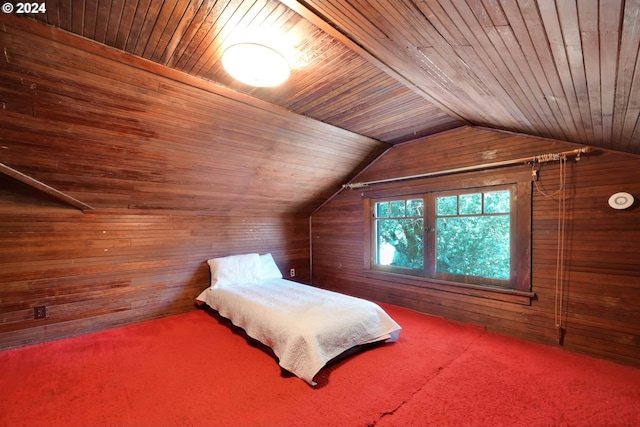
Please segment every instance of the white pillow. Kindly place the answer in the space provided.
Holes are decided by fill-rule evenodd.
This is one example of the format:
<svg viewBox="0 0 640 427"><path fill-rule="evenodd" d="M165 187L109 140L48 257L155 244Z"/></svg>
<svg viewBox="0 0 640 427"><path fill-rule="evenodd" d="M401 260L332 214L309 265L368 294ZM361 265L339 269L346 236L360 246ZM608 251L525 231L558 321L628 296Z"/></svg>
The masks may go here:
<svg viewBox="0 0 640 427"><path fill-rule="evenodd" d="M261 280L261 268L260 255L255 254L243 254L211 259L207 261L210 268L211 276L211 289L215 286L223 286L242 285L256 283Z"/></svg>
<svg viewBox="0 0 640 427"><path fill-rule="evenodd" d="M273 258L271 253L266 253L268 254L260 255L261 267L261 280L275 279L279 279L283 278L282 274L278 268Z"/></svg>

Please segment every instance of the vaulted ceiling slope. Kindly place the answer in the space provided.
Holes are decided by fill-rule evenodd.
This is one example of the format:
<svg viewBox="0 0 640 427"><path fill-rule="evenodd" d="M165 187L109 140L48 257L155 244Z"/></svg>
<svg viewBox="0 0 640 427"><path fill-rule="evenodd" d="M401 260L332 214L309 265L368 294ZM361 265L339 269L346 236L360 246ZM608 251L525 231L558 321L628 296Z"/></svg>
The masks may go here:
<svg viewBox="0 0 640 427"><path fill-rule="evenodd" d="M111 209L121 212L169 210L210 215L261 216L287 214L309 214L334 193L351 176L388 148L388 144L292 112L284 108L117 50L34 20L0 12L0 173L19 181L10 186L10 192L22 191L24 182L52 196L51 187L65 194L64 203L84 210L84 204L102 213ZM6 205L6 179L0 181L0 209L32 208L33 197L10 196ZM47 209L54 209L46 196ZM68 203L72 198L82 203Z"/></svg>
<svg viewBox="0 0 640 427"><path fill-rule="evenodd" d="M209 0L180 1L134 0L49 0L46 14L32 14L33 18L133 54L284 107L292 111L381 141L396 143L471 124L602 147L632 153L640 153L640 65L638 54L640 42L640 2L636 0ZM246 29L275 29L283 31L293 42L296 51L291 79L277 88L255 89L232 80L221 67L221 55L230 40Z"/></svg>

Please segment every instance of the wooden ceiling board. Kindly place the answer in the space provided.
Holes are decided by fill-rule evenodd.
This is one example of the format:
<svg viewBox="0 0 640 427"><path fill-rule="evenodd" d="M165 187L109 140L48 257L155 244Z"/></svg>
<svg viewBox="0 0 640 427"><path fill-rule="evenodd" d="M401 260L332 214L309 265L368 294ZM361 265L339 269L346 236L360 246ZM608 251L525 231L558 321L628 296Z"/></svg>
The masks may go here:
<svg viewBox="0 0 640 427"><path fill-rule="evenodd" d="M48 13L31 15L36 19L180 71L203 78L305 115L386 142L396 143L468 124L490 127L635 153L640 152L638 47L640 43L640 3L636 0L310 0L198 0L181 2L142 0L56 0L48 2ZM221 67L220 57L229 42L243 30L277 28L291 39L297 51L290 80L277 88L252 88L233 80Z"/></svg>
<svg viewBox="0 0 640 427"><path fill-rule="evenodd" d="M346 167L361 166L388 143L396 144L470 125L508 131L640 154L640 0L365 0L49 0L46 13L0 17L25 22L37 21L70 33L50 30L51 44L41 43L38 54L29 51L31 41L26 37L8 46L2 78L6 117L3 134L19 140L20 125L6 120L33 115L35 132L74 152L74 146L64 141L65 134L47 127L49 122L73 123L87 143L95 144L97 152L76 166L88 176L105 178L118 191L136 191L145 196L135 206L151 206L154 183L168 185L167 195L157 199L158 208L170 206L182 193L200 197L212 181L200 177L222 169L227 175L260 185L275 177L273 190L281 210L290 211L297 202L291 200L286 188L307 191L310 197L301 203L307 211L344 181ZM289 80L275 88L255 88L233 80L221 66L221 53L246 31L278 31L294 47L288 55L292 71ZM93 190L96 204L126 203L122 194L101 194L99 181L82 188L77 179L63 177L37 148L37 141L27 137L20 145L35 156L34 171L78 192ZM150 160L153 148L166 147L171 156L160 155L166 175L138 160L128 158L126 172L115 165L89 166L103 156L116 159L127 148ZM93 53L121 62L116 72L109 61L83 61L83 53L56 43L75 43L73 33L91 41ZM208 144L213 138L228 156L227 163L213 167L193 161L203 152L213 156ZM116 132L151 141L149 147L108 146ZM245 197L236 206L270 204L261 196L243 188ZM248 117L237 118L238 102L254 108L259 120ZM347 131L345 136L318 126L319 121ZM164 78L140 80L140 68ZM184 147L171 147L171 136L181 137ZM304 168L318 162L319 169L305 177ZM77 63L86 75L78 79L73 77ZM22 71L10 68L21 62L29 65ZM206 95L212 91L219 95L213 102ZM214 196L202 205L222 200ZM13 43L10 32L2 36ZM188 181L197 186L188 192ZM292 121L290 113L302 118ZM24 87L27 79L34 88Z"/></svg>
<svg viewBox="0 0 640 427"><path fill-rule="evenodd" d="M429 93L445 111L452 110L465 120L473 124L636 153L640 152L637 105L638 93L638 33L640 3L636 1L608 0L563 1L553 0L401 0L384 2L372 0L306 0L304 4L409 82Z"/></svg>
<svg viewBox="0 0 640 427"><path fill-rule="evenodd" d="M310 212L335 192L348 178L387 148L388 144L296 114L286 109L117 50L31 20L0 14L0 97L3 113L0 117L0 162L98 209L168 209L251 215Z"/></svg>
<svg viewBox="0 0 640 427"><path fill-rule="evenodd" d="M57 0L48 2L47 14L32 14L32 18L188 74L214 82L234 90L286 108L294 112L385 142L402 142L419 135L426 135L461 126L465 123L447 113L423 96L416 96L416 89L398 81L336 39L337 32L331 35L288 6L289 1L263 0L241 1L237 0L154 1L150 0ZM290 59L292 74L289 80L277 88L254 88L233 80L222 68L220 59L224 49L244 31L275 28L287 36L295 48L295 54Z"/></svg>

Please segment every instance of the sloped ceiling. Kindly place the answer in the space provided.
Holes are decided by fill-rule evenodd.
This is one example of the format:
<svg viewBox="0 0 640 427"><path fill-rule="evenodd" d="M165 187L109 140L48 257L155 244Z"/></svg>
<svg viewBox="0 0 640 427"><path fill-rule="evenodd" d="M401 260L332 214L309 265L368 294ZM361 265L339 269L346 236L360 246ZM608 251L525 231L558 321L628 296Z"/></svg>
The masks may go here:
<svg viewBox="0 0 640 427"><path fill-rule="evenodd" d="M351 49L353 43L343 44L347 39L304 9L303 16L277 0L260 1L217 0L169 1L147 0L120 1L86 0L58 0L56 5L49 7L46 14L33 14L35 19L172 68L225 86L286 108L294 112L385 142L397 142L457 127L463 123L448 115L417 91L385 73L360 50ZM294 53L288 58L293 70L292 78L277 88L254 88L233 80L221 67L221 55L226 47L247 32L254 34L270 33L277 31L294 46Z"/></svg>
<svg viewBox="0 0 640 427"><path fill-rule="evenodd" d="M346 178L364 166L388 146L384 143L292 112L286 109L141 59L31 20L0 14L0 102L0 171L42 190L52 187L67 196L103 213L108 209L194 211L208 214L257 216L287 214L309 214L339 188Z"/></svg>
<svg viewBox="0 0 640 427"><path fill-rule="evenodd" d="M640 64L637 59L640 39L640 3L635 0L378 0L200 0L176 2L144 0L59 0L49 3L47 14L34 14L33 18L193 75L216 82L321 121L389 143L401 142L467 124L479 125L635 153L640 153ZM287 35L296 48L291 79L276 89L255 89L233 81L220 66L220 55L231 39L248 29L277 29Z"/></svg>
<svg viewBox="0 0 640 427"><path fill-rule="evenodd" d="M130 57L142 58L144 69L161 77L123 96L112 90L114 99L125 96L134 103L171 105L173 97L194 120L193 128L170 127L171 112L158 110L152 122L141 116L133 130L154 144L139 146L107 136L108 128L84 137L85 146L126 153L135 152L152 160L162 156L162 167L156 169L131 157L122 165L81 162L77 177L60 170L71 157L39 145L39 136L24 137L24 132L35 127L25 117L39 114L49 120L58 120L64 112L46 111L46 105L31 106L29 87L37 80L40 95L47 89L41 76L22 79L17 58L40 66L38 54L51 59L59 47L41 47L48 52L32 52L27 44L18 47L7 32L2 63L7 70L3 104L6 114L0 160L98 207L180 208L200 201L199 209L218 209L222 200L234 200L243 208L309 212L339 188L339 184L390 145L467 126L480 126L640 154L640 2L632 0L223 0L164 1L158 0L49 0L45 13L0 15L6 22L40 22L109 47L131 66ZM252 33L280 31L295 48L289 59L293 71L289 80L276 88L254 88L233 80L221 67L221 56L225 48L249 29ZM233 99L256 100L264 125L256 125L267 137L252 140L250 148L226 143L230 135L241 136L232 119L245 110L222 99L205 98L207 93L226 93ZM84 64L78 56L56 58L56 77L70 82L73 66L94 74L95 81L87 77L80 89L94 85L109 93L108 64ZM215 108L229 109L227 127L196 134L218 119ZM167 139L187 132L193 145L185 155ZM215 178L221 162L205 162L214 152L217 159L238 159L223 166L236 181ZM118 109L110 100L94 107L88 98L71 107L98 114L96 108ZM196 88L188 93L161 79L167 76ZM50 87L45 103L72 96ZM119 121L128 125L138 113L133 111L130 119L122 109L114 113ZM164 139L156 138L151 123L165 130ZM80 44L56 33L55 42ZM175 152L185 161L181 166L171 162ZM307 129L302 133L286 130L292 126ZM133 75L120 75L126 85ZM154 153L153 149L169 149L165 154Z"/></svg>

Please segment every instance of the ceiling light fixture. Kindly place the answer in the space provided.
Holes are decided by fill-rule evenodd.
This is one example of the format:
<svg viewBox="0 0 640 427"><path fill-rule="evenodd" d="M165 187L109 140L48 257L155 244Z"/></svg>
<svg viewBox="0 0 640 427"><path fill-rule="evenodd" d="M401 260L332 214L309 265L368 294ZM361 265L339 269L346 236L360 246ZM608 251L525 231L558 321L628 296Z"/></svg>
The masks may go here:
<svg viewBox="0 0 640 427"><path fill-rule="evenodd" d="M274 49L262 44L250 42L245 42L232 45L225 50L222 57L222 64L226 71L234 78L246 84L258 87L267 87L276 86L287 80L290 75L290 68L288 63L284 56Z"/></svg>

